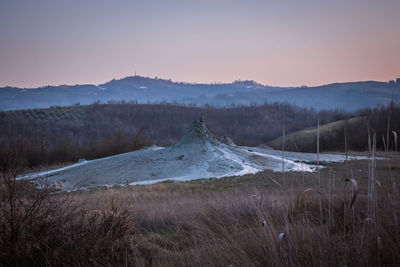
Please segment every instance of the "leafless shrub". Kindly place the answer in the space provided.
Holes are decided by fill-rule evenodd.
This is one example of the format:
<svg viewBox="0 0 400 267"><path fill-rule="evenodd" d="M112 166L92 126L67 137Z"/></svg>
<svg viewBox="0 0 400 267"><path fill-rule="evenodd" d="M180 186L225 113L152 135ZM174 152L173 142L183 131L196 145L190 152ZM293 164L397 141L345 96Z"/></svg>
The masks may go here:
<svg viewBox="0 0 400 267"><path fill-rule="evenodd" d="M88 212L87 208L68 194L54 194L54 187L58 184L43 182L40 190L34 185L29 182L16 180L18 173L14 169L16 165L2 166L0 200L0 266L40 266L49 265L72 266L94 266L136 264L137 244L139 236L134 223L134 213L128 209L121 210L116 208L104 210L100 213L94 213ZM9 162L18 162L13 160L15 154L11 152Z"/></svg>

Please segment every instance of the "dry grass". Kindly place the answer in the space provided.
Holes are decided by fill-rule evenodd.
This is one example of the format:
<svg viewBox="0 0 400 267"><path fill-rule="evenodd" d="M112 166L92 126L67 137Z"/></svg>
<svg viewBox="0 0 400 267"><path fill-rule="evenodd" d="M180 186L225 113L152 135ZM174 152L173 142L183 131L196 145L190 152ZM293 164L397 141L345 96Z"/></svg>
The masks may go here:
<svg viewBox="0 0 400 267"><path fill-rule="evenodd" d="M34 217L23 224L28 230L34 227L37 231L23 231L19 237L24 245L17 249L11 247L9 231L9 214L2 215L0 246L1 250L0 263L4 265L57 265L101 265L158 266L255 266L381 266L400 265L400 252L399 227L394 217L399 215L393 193L392 177L399 182L399 156L392 153L390 176L386 161L378 161L376 171L380 186L376 187L377 195L376 217L368 219L368 161L353 161L348 164L332 164L320 170L321 189L316 174L287 173L283 182L282 175L268 171L239 178L232 177L209 181L205 180L182 183L166 182L148 186L140 186L107 190L103 187L93 191L68 194L51 194L42 202L58 206L50 209L51 220L41 218L47 204L40 207ZM38 197L34 194L26 197L19 195L16 202ZM271 178L287 189L283 191ZM1 205L7 205L7 201L3 199ZM347 173L352 173L353 177L347 177ZM355 183L358 188L355 193Z"/></svg>

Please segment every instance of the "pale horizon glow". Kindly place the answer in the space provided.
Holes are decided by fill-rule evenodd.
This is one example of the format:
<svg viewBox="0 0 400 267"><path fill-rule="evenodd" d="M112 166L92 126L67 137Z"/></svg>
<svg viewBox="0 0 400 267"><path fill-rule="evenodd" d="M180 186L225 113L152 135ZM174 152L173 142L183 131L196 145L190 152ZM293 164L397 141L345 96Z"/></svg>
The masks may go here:
<svg viewBox="0 0 400 267"><path fill-rule="evenodd" d="M37 87L48 85L75 84L98 84L128 76L139 75L194 83L231 82L235 80L253 80L262 84L276 86L312 86L332 83L370 80L387 81L400 77L400 0L340 0L336 1L308 0L301 1L255 0L250 1L222 0L185 1L173 0L169 1L153 0L146 1L66 0L55 1L49 0L25 1L3 0L0 4L0 86Z"/></svg>

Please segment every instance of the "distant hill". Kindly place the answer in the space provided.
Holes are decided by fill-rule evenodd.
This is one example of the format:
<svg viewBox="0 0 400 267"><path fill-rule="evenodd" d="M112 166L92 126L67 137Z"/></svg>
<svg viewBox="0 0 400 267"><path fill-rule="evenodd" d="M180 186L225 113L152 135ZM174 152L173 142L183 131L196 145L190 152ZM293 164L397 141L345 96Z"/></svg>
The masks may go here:
<svg viewBox="0 0 400 267"><path fill-rule="evenodd" d="M313 87L274 87L262 85L252 81L237 81L232 83L218 84L196 84L176 82L170 80L132 76L118 80L114 80L100 85L72 85L50 86L35 88L27 88L5 87L0 88L0 110L11 110L37 108L45 108L53 106L65 106L77 103L84 104L90 104L98 101L102 102L115 101L135 101L142 103L167 101L185 104L191 104L220 106L262 104L266 102L286 102L303 107L312 107L318 110L325 109L337 109L354 110L366 107L373 107L377 105L388 104L392 98L395 102L400 101L400 83L390 82L392 83L369 81L361 82L339 83Z"/></svg>
<svg viewBox="0 0 400 267"><path fill-rule="evenodd" d="M382 82L368 81L363 82L336 83L327 85L312 87L282 88L277 88L266 90L255 90L250 93L241 91L219 94L209 97L200 97L196 100L198 104L208 104L218 106L225 106L233 104L250 104L255 103L259 104L265 101L272 102L285 102L302 107L311 107L318 110L327 109L334 109L355 110L370 107L374 107L378 105L387 105L392 99L395 103L400 101L400 83L396 84L391 84Z"/></svg>

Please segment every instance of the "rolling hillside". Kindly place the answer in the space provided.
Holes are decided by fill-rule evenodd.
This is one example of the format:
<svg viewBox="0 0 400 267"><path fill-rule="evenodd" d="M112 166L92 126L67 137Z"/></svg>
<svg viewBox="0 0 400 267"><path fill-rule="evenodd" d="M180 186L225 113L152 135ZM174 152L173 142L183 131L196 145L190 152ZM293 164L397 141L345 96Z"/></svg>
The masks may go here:
<svg viewBox="0 0 400 267"><path fill-rule="evenodd" d="M400 101L400 83L392 83L368 81L362 82L338 83L313 87L274 87L262 85L252 81L237 81L232 83L218 84L197 84L174 82L170 80L132 76L98 85L72 85L50 86L35 88L26 88L6 87L0 88L0 110L10 110L72 105L76 103L89 104L99 101L104 103L110 101L136 101L140 103L161 102L165 101L186 104L206 105L207 104L219 107L234 105L241 105L262 104L266 102L285 102L304 107L312 107L318 110L325 109L337 109L354 110L367 107L372 107L389 103L391 99L395 101Z"/></svg>
<svg viewBox="0 0 400 267"><path fill-rule="evenodd" d="M330 150L335 151L340 150L344 151L344 146L345 144L344 139L345 127L347 131L357 125L366 125L366 117L356 117L345 120L341 120L322 125L320 125L320 147L321 151L326 150ZM311 127L299 131L293 132L285 136L285 150L294 151L316 151L317 145L317 127ZM267 145L275 149L281 149L282 145L283 137L280 137L271 141L267 142Z"/></svg>

